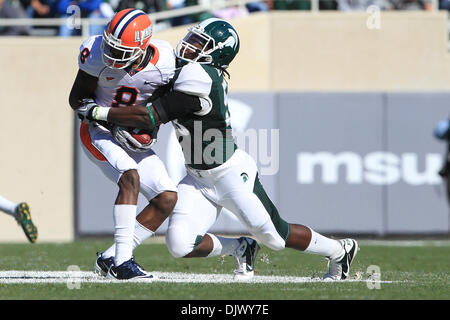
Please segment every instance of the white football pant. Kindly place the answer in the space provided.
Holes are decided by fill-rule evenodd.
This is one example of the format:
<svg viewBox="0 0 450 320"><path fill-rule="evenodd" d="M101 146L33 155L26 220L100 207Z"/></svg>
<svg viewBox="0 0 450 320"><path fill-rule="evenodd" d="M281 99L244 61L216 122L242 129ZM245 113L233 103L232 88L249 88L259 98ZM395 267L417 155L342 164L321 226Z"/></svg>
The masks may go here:
<svg viewBox="0 0 450 320"><path fill-rule="evenodd" d="M169 224L166 236L166 243L171 254L176 257L183 257L191 252L215 222L223 206L231 211L248 229L260 242L275 250L282 250L285 246L285 239L287 239L289 227L279 216L275 208L266 195L257 177L257 166L253 158L245 152L238 149L228 161L218 167L208 170L197 170L187 167L187 174L178 186L178 200L173 212L169 218Z"/></svg>
<svg viewBox="0 0 450 320"><path fill-rule="evenodd" d="M136 169L140 178L140 191L149 201L164 191L177 191L175 184L170 178L163 163L152 149L147 152L135 152L123 149L114 139L109 131L100 126L94 125L89 125L87 133L87 126L82 126L81 131L81 138L85 148L83 148L88 156L102 171L109 179L115 183L119 181L122 174L129 170Z"/></svg>

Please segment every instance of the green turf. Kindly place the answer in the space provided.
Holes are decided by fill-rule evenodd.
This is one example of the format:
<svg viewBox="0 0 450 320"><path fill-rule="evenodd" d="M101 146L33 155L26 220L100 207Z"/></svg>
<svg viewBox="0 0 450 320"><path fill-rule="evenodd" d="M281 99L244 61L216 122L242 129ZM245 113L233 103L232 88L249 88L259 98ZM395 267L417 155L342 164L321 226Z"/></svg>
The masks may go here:
<svg viewBox="0 0 450 320"><path fill-rule="evenodd" d="M148 299L157 300L184 299L254 300L342 299L450 299L450 246L398 247L361 245L361 250L352 266L351 277L355 278L359 274L367 280L367 266L376 265L380 267L382 281L394 281L394 283L382 283L380 289L368 289L366 282L280 284L182 284L168 283L134 284L82 284L80 289L69 290L65 284L0 284L0 299ZM84 240L68 244L0 244L0 270L36 270L45 271L66 270L69 265L78 265L82 271L91 271L95 258L95 251L108 247L109 241L99 240ZM150 271L205 273L231 273L234 268L234 259L226 256L223 262L220 258L198 259L176 259L171 256L164 244L144 244L135 251L135 255L140 264ZM321 277L326 270L326 261L320 256L305 254L289 249L278 252L262 247L256 266L257 275L271 275L313 277Z"/></svg>

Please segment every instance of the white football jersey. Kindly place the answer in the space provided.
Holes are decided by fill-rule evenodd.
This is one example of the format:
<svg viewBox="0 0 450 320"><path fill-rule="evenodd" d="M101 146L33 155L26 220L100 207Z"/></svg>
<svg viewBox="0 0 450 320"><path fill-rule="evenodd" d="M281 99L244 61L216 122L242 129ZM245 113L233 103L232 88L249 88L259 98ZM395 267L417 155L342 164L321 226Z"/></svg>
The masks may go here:
<svg viewBox="0 0 450 320"><path fill-rule="evenodd" d="M92 36L84 41L80 48L80 54L78 58L79 68L85 72L93 76L98 78L98 84L95 93L95 99L97 104L101 106L108 107L145 106L148 100L157 88L168 83L173 76L175 71L175 56L173 48L166 41L153 39L150 41L150 45L154 50L154 54L151 60L142 70L133 73L129 73L123 69L112 69L105 66L102 60L102 52L101 48L102 36Z"/></svg>

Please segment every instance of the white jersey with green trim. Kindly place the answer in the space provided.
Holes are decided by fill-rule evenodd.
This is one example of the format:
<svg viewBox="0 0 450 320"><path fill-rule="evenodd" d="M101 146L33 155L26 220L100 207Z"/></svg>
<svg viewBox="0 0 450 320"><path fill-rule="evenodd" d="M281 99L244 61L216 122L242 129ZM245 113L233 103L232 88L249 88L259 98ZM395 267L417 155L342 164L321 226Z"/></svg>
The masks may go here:
<svg viewBox="0 0 450 320"><path fill-rule="evenodd" d="M202 109L189 115L177 119L172 122L176 130L176 133L184 154L186 164L195 169L204 170L214 168L222 164L232 156L237 147L233 138L227 99L227 84L222 71L209 65L196 63L187 63L177 70L172 81L174 90L201 97L209 102L201 104Z"/></svg>
<svg viewBox="0 0 450 320"><path fill-rule="evenodd" d="M102 60L102 52L101 48L102 36L92 36L84 41L80 48L80 53L78 59L79 68L90 75L98 78L98 84L95 93L95 100L98 105L108 107L145 106L148 101L156 89L168 83L173 76L175 71L175 57L173 48L166 41L153 39L149 42L154 51L153 56L146 66L140 70L116 69L109 68L105 66Z"/></svg>

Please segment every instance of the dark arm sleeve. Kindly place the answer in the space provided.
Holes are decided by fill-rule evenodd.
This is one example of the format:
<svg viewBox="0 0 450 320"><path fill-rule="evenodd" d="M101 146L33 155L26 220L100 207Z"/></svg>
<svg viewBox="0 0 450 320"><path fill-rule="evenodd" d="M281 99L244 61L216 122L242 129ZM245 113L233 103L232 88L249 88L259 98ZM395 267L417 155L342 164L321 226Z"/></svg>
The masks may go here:
<svg viewBox="0 0 450 320"><path fill-rule="evenodd" d="M71 107L75 110L79 108L79 107L83 105L83 99L90 98L95 98L95 91L97 87L98 78L92 76L80 69L79 70L69 95L69 103Z"/></svg>
<svg viewBox="0 0 450 320"><path fill-rule="evenodd" d="M200 98L196 96L177 91L171 91L163 96L155 100L152 104L159 116L161 122L166 123L175 119L180 118L198 111L202 109Z"/></svg>

